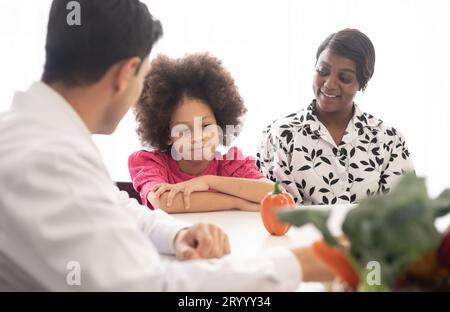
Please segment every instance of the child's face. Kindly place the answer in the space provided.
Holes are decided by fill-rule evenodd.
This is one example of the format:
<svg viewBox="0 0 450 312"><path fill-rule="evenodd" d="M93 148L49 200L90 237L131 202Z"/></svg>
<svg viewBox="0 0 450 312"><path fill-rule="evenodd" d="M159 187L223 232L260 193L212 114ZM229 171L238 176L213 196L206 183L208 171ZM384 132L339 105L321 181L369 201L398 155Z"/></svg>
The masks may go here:
<svg viewBox="0 0 450 312"><path fill-rule="evenodd" d="M172 146L172 156L176 155L178 160L189 160L198 161L211 160L219 144L219 129L213 112L209 106L201 100L194 98L184 97L180 105L175 109L170 123L171 135L169 142Z"/></svg>

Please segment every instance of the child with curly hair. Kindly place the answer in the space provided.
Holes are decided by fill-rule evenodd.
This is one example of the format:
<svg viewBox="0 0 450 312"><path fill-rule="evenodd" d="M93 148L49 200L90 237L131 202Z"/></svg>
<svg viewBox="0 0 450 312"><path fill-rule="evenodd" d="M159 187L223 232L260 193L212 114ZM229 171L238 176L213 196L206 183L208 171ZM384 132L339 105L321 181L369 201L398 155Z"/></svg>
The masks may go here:
<svg viewBox="0 0 450 312"><path fill-rule="evenodd" d="M238 134L246 108L231 75L223 66L220 60L205 53L188 55L180 59L172 59L166 56L159 56L152 62L150 71L146 79L141 97L134 111L138 125L137 132L143 145L153 150L140 150L130 155L128 165L134 187L140 194L142 202L151 209L160 208L170 213L210 211L237 209L248 211L258 211L261 198L273 189L273 183L262 176L256 166L254 158L244 157L239 149L232 146L224 156L216 150L220 144L227 146Z"/></svg>

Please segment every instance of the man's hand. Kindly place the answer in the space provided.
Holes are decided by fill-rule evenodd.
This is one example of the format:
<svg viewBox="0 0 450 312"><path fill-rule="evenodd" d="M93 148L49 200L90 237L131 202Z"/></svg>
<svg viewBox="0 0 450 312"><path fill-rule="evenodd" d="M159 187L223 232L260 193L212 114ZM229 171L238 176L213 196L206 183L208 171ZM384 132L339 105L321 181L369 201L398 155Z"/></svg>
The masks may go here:
<svg viewBox="0 0 450 312"><path fill-rule="evenodd" d="M296 248L291 250L295 255L300 263L302 270L303 282L320 282L331 281L336 277L323 262L320 258L316 256L311 246L306 248Z"/></svg>
<svg viewBox="0 0 450 312"><path fill-rule="evenodd" d="M198 223L189 228L179 231L174 240L174 247L175 255L179 260L183 260L215 258L219 258L230 253L230 247L228 237L219 227L209 224Z"/></svg>

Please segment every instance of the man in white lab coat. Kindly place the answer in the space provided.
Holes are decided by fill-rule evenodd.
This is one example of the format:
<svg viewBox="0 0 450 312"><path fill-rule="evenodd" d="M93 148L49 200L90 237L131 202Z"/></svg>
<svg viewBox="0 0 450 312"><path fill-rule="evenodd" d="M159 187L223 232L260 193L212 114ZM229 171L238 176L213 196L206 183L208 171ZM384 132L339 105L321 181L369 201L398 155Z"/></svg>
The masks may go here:
<svg viewBox="0 0 450 312"><path fill-rule="evenodd" d="M54 0L50 12L46 45L46 60L42 81L34 83L28 91L16 93L10 111L0 116L0 291L26 290L141 291L286 291L296 289L300 280L317 280L330 279L331 275L309 249L275 249L242 261L225 256L229 251L228 239L222 231L213 225L200 224L189 226L179 223L160 210L152 211L140 205L114 187L90 134L111 134L127 111L137 100L141 91L144 78L149 69L148 57L152 46L162 34L161 24L152 18L145 5L136 0ZM171 261L161 258L161 254L174 254L180 261ZM222 258L212 260L197 258Z"/></svg>

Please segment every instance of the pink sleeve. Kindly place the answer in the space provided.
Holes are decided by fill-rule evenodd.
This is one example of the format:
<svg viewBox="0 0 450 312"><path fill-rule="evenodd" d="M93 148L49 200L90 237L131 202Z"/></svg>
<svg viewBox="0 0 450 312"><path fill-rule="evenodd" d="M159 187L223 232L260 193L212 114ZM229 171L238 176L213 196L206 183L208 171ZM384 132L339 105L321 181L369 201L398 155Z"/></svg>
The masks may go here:
<svg viewBox="0 0 450 312"><path fill-rule="evenodd" d="M142 204L147 206L151 209L155 209L147 199L147 194L150 192L154 185L167 182L167 165L165 164L165 160L162 154L158 152L152 152L141 150L130 155L128 161L128 166L134 188L140 195Z"/></svg>
<svg viewBox="0 0 450 312"><path fill-rule="evenodd" d="M233 147L227 153L222 161L222 166L221 175L223 176L244 178L253 179L259 179L264 177L259 171L256 165L256 159L252 157L244 157L241 151L237 148Z"/></svg>

